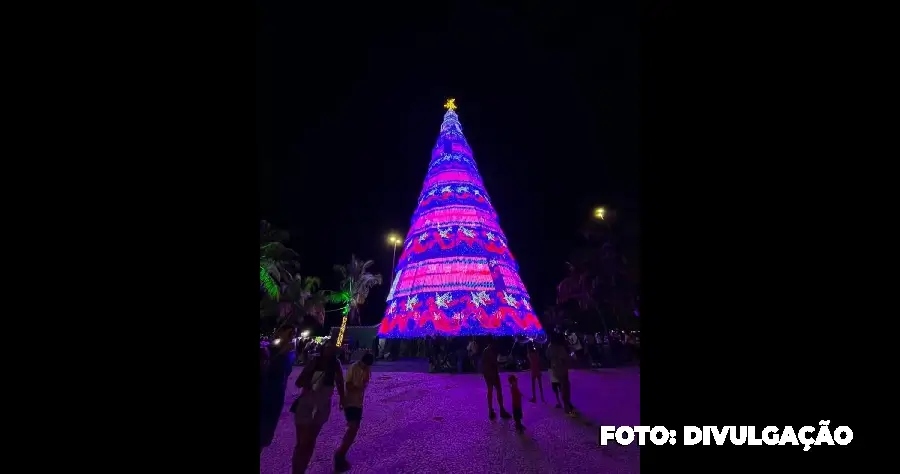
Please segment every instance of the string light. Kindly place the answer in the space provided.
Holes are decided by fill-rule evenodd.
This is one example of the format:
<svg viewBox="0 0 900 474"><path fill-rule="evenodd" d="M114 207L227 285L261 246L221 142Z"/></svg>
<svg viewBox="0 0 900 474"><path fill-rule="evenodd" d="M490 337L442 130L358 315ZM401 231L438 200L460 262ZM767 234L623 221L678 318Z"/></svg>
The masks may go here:
<svg viewBox="0 0 900 474"><path fill-rule="evenodd" d="M455 99L449 99L443 106L447 109L420 196L418 206L412 216L410 230L403 242L403 251L398 262L384 317L379 328L379 338L409 338L430 335L528 335L534 337L544 333L530 303L530 298L518 272L518 267L507 245L507 239L500 226L456 114Z"/></svg>

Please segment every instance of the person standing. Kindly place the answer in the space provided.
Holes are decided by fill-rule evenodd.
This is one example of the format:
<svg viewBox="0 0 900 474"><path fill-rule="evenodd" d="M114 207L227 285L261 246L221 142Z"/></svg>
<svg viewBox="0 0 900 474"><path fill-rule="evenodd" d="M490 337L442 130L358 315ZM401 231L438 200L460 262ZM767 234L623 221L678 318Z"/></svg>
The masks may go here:
<svg viewBox="0 0 900 474"><path fill-rule="evenodd" d="M583 358L583 348L580 339L574 331L568 334L568 342L577 361L581 361Z"/></svg>
<svg viewBox="0 0 900 474"><path fill-rule="evenodd" d="M567 342L564 336L557 333L553 333L549 351L549 357L551 361L551 369L553 376L559 383L563 403L566 414L571 415L575 415L574 408L571 403L571 389L568 371L572 362L572 357L567 349Z"/></svg>
<svg viewBox="0 0 900 474"><path fill-rule="evenodd" d="M292 370L290 355L292 351L291 342L294 328L285 327L278 330L273 343L266 347L260 347L260 392L259 415L259 434L260 438L259 451L262 452L263 448L271 444L283 406L288 377Z"/></svg>
<svg viewBox="0 0 900 474"><path fill-rule="evenodd" d="M364 392L371 378L371 367L374 361L374 357L372 353L367 353L362 356L361 360L351 365L348 370L345 378L346 382L345 395L343 409L348 425L342 443L334 455L335 472L347 472L351 467L350 463L346 460L346 456L358 433L362 416Z"/></svg>
<svg viewBox="0 0 900 474"><path fill-rule="evenodd" d="M467 347L467 352L474 370L478 372L480 368L479 363L479 357L480 359L478 343L473 335Z"/></svg>
<svg viewBox="0 0 900 474"><path fill-rule="evenodd" d="M502 392L497 359L497 354L493 338L490 334L486 338L486 345L482 354L482 373L487 386L487 402L489 410L489 419L493 420L497 417L492 404L493 390L495 390L500 412L500 417L504 419L508 419L512 417L505 409L503 405Z"/></svg>
<svg viewBox="0 0 900 474"><path fill-rule="evenodd" d="M313 453L318 435L330 416L332 396L336 387L339 397L339 406L343 406L345 400L343 372L335 345L335 338L330 338L322 349L321 354L308 363L296 381L296 386L302 389L300 395L290 407L293 413L297 435L297 440L292 460L292 474L301 474L305 473Z"/></svg>
<svg viewBox="0 0 900 474"><path fill-rule="evenodd" d="M536 383L540 390L541 399L542 403L545 403L542 381L542 374L540 356L535 345L533 344L529 346L528 358L531 377L532 396L529 402L536 403Z"/></svg>

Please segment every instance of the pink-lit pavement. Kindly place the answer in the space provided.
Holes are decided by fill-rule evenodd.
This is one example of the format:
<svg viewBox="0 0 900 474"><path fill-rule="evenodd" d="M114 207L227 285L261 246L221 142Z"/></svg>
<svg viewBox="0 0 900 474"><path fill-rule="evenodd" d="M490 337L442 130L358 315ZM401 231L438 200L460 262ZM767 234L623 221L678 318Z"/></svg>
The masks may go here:
<svg viewBox="0 0 900 474"><path fill-rule="evenodd" d="M582 416L567 418L555 405L548 374L544 373L546 403L529 404L530 388L527 372L517 373L524 396L523 403L525 434L515 433L512 420L490 421L487 416L485 383L478 374L432 374L413 372L389 372L389 363L378 362L373 369L372 381L366 394L362 425L356 442L347 457L352 465L351 473L420 474L431 473L472 474L511 473L639 473L639 447L597 446L598 425L638 425L640 376L637 368L571 371L572 401ZM295 436L292 416L288 409L296 394L293 382L301 369L297 366L291 375L283 411L273 442L260 455L260 474L289 474ZM346 427L343 414L334 406L330 419L321 432L308 474L333 473L332 458ZM510 398L506 379L507 373L503 373L505 407L510 411Z"/></svg>

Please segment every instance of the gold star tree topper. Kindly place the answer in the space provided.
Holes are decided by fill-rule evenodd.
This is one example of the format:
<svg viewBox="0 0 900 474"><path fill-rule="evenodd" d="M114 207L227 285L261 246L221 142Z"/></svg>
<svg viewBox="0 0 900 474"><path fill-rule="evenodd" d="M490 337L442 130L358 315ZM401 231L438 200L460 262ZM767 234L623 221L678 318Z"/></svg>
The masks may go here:
<svg viewBox="0 0 900 474"><path fill-rule="evenodd" d="M455 110L457 107L455 104L455 98L449 98L444 105L444 109L445 108L451 111Z"/></svg>

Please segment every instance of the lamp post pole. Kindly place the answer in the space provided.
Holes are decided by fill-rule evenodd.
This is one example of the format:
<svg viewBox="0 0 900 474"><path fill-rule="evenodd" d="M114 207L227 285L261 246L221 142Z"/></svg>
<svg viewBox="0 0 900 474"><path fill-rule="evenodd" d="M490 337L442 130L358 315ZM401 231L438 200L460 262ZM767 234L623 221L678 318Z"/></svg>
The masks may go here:
<svg viewBox="0 0 900 474"><path fill-rule="evenodd" d="M402 242L401 238L395 234L391 233L388 237L388 242L392 244L393 248L390 285L394 284L393 283L395 269L396 255L396 248L398 244Z"/></svg>
<svg viewBox="0 0 900 474"><path fill-rule="evenodd" d="M393 282L395 268L396 254L397 241L395 240L393 244L393 251L391 271L391 275L390 284L394 283Z"/></svg>

